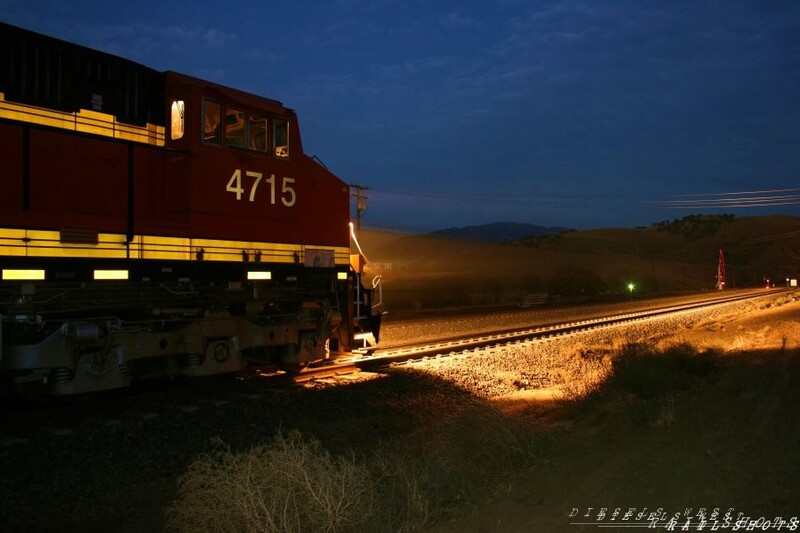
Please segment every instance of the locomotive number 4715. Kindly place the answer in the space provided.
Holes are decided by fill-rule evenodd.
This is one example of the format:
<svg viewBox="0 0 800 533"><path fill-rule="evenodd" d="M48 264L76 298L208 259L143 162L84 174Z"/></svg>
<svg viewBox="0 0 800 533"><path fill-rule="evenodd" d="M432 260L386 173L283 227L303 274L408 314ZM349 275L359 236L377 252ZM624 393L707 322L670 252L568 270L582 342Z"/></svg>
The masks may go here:
<svg viewBox="0 0 800 533"><path fill-rule="evenodd" d="M271 206L276 204L277 186L275 174L271 174L267 179L261 172L251 171L244 171L245 176L254 179L249 190L249 201L254 203L259 184L263 181L269 185L270 202ZM293 178L283 177L280 182L280 200L283 206L288 207L293 207L296 202L296 193L293 186L295 179ZM226 191L236 194L236 200L242 200L242 195L247 192L242 183L242 173L241 169L236 169L227 184Z"/></svg>

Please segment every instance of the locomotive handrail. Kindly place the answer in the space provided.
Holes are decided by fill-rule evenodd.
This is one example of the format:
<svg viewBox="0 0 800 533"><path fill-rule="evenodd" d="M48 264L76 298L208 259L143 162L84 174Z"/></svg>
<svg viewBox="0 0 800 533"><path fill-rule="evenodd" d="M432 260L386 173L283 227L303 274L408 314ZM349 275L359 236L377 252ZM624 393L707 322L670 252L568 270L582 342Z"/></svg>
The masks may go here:
<svg viewBox="0 0 800 533"><path fill-rule="evenodd" d="M356 305L355 316L357 319L362 318L361 311L361 287L360 276L358 272L355 272L355 280L356 296L355 301Z"/></svg>
<svg viewBox="0 0 800 533"><path fill-rule="evenodd" d="M358 240L355 234L354 224L351 222L349 223L351 239L355 244L360 256L364 258L364 263L366 264L370 262L366 256L361 248Z"/></svg>
<svg viewBox="0 0 800 533"><path fill-rule="evenodd" d="M327 170L328 168L320 158L316 155L312 155L311 158L311 159L315 161Z"/></svg>
<svg viewBox="0 0 800 533"><path fill-rule="evenodd" d="M373 298L372 310L379 308L382 304L382 275L378 274L373 278L372 282L372 286L373 290L377 290L378 297L376 303Z"/></svg>

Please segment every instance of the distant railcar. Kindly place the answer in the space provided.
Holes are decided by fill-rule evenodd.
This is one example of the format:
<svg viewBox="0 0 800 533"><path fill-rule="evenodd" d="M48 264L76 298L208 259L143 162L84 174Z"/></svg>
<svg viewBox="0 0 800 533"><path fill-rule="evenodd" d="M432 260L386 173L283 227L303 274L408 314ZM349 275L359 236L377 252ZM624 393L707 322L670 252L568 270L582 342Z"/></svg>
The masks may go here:
<svg viewBox="0 0 800 533"><path fill-rule="evenodd" d="M159 72L122 58L0 23L0 264L1 377L5 388L47 387L52 394L69 394L123 387L140 378L170 375L194 376L233 372L252 364L277 363L289 372L378 340L380 323L379 279L364 285L361 252L351 256L350 196L348 185L303 152L297 116L280 102L174 72Z"/></svg>

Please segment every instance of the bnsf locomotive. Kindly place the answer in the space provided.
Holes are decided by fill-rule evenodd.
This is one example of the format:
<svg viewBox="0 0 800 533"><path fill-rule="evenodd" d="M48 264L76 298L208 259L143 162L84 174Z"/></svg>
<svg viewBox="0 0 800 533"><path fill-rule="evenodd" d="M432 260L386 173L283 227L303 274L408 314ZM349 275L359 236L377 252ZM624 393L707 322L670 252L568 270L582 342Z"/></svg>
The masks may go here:
<svg viewBox="0 0 800 533"><path fill-rule="evenodd" d="M137 379L169 375L199 376L237 371L249 365L278 364L288 372L377 341L380 324L379 278L362 285L364 257L358 249L351 255L350 195L348 185L303 151L297 116L279 102L174 72L159 72L125 59L0 23L0 286L1 376L4 389L47 388L51 394L70 394L124 387Z"/></svg>

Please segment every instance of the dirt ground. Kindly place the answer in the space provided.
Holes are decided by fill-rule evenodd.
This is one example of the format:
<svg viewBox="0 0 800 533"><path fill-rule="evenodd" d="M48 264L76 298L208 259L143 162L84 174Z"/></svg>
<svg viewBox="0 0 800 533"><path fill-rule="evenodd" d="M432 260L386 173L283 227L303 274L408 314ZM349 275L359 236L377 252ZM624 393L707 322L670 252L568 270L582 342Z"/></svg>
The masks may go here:
<svg viewBox="0 0 800 533"><path fill-rule="evenodd" d="M609 405L578 415L570 414L540 393L537 397L523 396L504 399L503 408L536 419L551 431L557 448L538 465L517 473L493 499L449 518L435 530L441 532L593 531L670 530L733 530L747 523L761 530L796 530L800 522L800 303L794 303L675 332L672 342L686 341L702 349L711 348L724 352L722 369L696 387L670 394L652 415L636 418L634 405Z"/></svg>

